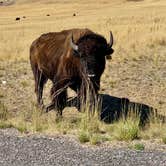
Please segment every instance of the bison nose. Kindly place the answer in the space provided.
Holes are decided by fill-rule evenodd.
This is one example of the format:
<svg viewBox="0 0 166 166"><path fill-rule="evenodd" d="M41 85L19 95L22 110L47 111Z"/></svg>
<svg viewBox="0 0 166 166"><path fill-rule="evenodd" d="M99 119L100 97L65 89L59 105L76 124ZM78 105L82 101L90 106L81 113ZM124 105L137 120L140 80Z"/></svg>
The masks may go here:
<svg viewBox="0 0 166 166"><path fill-rule="evenodd" d="M95 74L88 74L88 77L91 78L95 77Z"/></svg>

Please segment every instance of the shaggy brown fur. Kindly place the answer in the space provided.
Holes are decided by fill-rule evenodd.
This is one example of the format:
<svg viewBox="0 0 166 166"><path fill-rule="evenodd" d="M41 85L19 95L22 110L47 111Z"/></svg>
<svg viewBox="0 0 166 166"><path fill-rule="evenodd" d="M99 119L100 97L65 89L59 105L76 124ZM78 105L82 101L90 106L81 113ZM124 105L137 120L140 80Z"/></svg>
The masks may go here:
<svg viewBox="0 0 166 166"><path fill-rule="evenodd" d="M37 100L39 105L43 105L42 97L43 89L44 85L47 81L49 79L53 82L53 86L51 90L52 102L47 108L47 112L55 107L61 115L66 104L67 96L67 88L69 87L75 91L79 97L85 96L85 92L87 87L87 81L90 86L91 92L95 93L99 90L101 73L103 73L105 66L105 56L113 53L113 49L107 43L104 37L95 33L88 29L72 29L59 32L55 32L44 34L42 35L33 42L30 48L30 59L31 65L35 80L35 91L37 95ZM75 42L78 47L78 50L74 50L71 45L72 35L73 37L73 44L75 40ZM88 77L93 76L94 77Z"/></svg>

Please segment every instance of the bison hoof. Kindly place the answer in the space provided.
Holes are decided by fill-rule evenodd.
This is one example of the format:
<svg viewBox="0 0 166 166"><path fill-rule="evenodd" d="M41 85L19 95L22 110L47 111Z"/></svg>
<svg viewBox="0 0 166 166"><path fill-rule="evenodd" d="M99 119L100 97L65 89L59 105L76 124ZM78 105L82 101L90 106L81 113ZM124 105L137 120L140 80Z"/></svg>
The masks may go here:
<svg viewBox="0 0 166 166"><path fill-rule="evenodd" d="M46 114L47 113L55 108L54 104L52 104L48 105L45 109Z"/></svg>
<svg viewBox="0 0 166 166"><path fill-rule="evenodd" d="M43 104L35 104L36 107L42 110L45 109L45 105Z"/></svg>
<svg viewBox="0 0 166 166"><path fill-rule="evenodd" d="M45 113L48 113L50 111L47 107L45 110Z"/></svg>
<svg viewBox="0 0 166 166"><path fill-rule="evenodd" d="M57 121L58 120L62 120L63 116L62 115L62 111L57 111L56 116Z"/></svg>
<svg viewBox="0 0 166 166"><path fill-rule="evenodd" d="M44 104L41 104L37 106L42 110L46 109L45 108L45 105Z"/></svg>
<svg viewBox="0 0 166 166"><path fill-rule="evenodd" d="M45 113L47 113L52 110L49 109L49 107L46 107L45 109Z"/></svg>

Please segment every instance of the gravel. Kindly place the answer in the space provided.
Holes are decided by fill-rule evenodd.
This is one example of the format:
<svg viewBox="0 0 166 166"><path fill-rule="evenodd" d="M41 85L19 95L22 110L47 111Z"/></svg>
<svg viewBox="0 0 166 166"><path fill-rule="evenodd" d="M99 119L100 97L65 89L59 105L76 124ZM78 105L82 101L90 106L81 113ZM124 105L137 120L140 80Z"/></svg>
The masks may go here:
<svg viewBox="0 0 166 166"><path fill-rule="evenodd" d="M97 146L94 147L90 146L84 146L80 144L77 140L71 137L58 136L54 137L44 136L39 135L27 136L21 136L16 132L11 131L10 129L7 133L6 130L0 130L0 166L24 166L22 165L30 166L51 166L62 165L73 166L77 165L88 166L106 165L112 166L116 165L129 166L137 165L142 166L166 166L166 151L138 151L126 149L122 148L116 149L106 146L101 146L103 147Z"/></svg>

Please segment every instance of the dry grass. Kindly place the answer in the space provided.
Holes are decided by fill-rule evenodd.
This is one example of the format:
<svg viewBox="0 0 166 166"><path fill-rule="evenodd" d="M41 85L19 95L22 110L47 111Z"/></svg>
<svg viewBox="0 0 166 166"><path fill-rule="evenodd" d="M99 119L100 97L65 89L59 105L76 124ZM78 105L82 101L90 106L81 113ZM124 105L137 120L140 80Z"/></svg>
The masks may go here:
<svg viewBox="0 0 166 166"><path fill-rule="evenodd" d="M87 2L86 0L80 1L76 0L71 2L66 0L62 1L39 1L35 2L24 0L19 0L13 6L0 6L0 96L0 100L3 104L2 109L7 109L12 116L5 121L1 119L2 126L14 126L23 132L37 132L54 133L73 134L86 136L92 144L96 144L104 140L111 140L117 138L117 134L122 134L123 128L127 124L122 121L108 126L100 122L96 118L88 122L84 116L79 114L72 109L67 108L64 112L64 118L60 121L56 121L54 113L46 115L41 114L34 106L33 101L36 101L34 90L34 85L33 78L29 63L29 47L32 41L41 34L51 31L58 31L75 27L82 28L87 27L103 35L109 40L109 31L112 30L115 39L113 60L107 63L106 70L101 81L101 92L120 97L127 97L131 100L142 103L148 104L158 109L161 114L166 115L166 61L165 57L166 53L166 4L165 0L153 1L155 0L147 0L136 2L131 2L124 0L107 0L97 1L91 0ZM139 131L135 135L145 139L162 138L165 140L164 131L165 127L157 123L153 124L145 131ZM46 104L48 101L50 82L44 93L44 98ZM15 17L20 17L21 21L15 21ZM132 122L129 121L128 127L132 127ZM115 129L119 126L119 130ZM75 12L75 17L72 16ZM50 16L45 16L50 13ZM127 137L123 135L122 138Z"/></svg>
<svg viewBox="0 0 166 166"><path fill-rule="evenodd" d="M165 144L166 124L160 124L155 121L154 120L150 122L150 125L143 129L139 128L139 119L131 113L125 120L123 117L118 121L111 124L105 124L98 119L97 113L93 116L90 117L88 111L82 113L70 115L71 112L61 119L57 118L55 112L51 112L47 114L42 112L36 108L33 103L32 103L30 112L25 112L20 113L17 117L10 116L6 116L9 112L1 108L1 112L4 111L3 117L0 120L0 128L8 128L13 127L19 130L20 132L25 134L30 133L41 133L49 135L61 134L66 135L66 134L71 135L78 137L79 141L82 143L90 142L90 144L95 145L100 144L106 142L111 142L115 140L122 141L127 141L127 142L135 140L152 140L156 139L160 140L160 142ZM139 144L131 147L136 149L143 148L139 146L142 143L137 143ZM72 109L67 111L73 111Z"/></svg>

